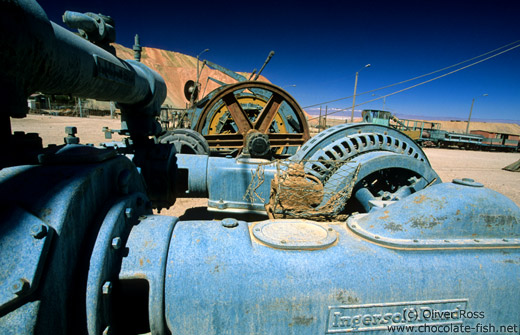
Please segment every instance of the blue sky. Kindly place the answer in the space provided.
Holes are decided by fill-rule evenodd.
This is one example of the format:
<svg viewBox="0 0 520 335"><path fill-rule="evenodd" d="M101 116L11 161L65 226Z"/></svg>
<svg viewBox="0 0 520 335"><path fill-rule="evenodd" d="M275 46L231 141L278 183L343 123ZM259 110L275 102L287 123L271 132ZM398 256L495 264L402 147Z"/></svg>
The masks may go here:
<svg viewBox="0 0 520 335"><path fill-rule="evenodd" d="M520 40L520 25L518 21L518 0L468 1L329 1L325 0L306 3L299 1L169 1L45 0L39 2L51 20L61 24L61 16L66 9L82 12L90 11L110 15L116 20L117 43L131 47L135 33L141 35L141 45L179 52L195 56L208 47L210 51L202 57L236 71L250 71L261 66L270 51L274 49L275 55L262 73L272 82L286 89L304 107L322 103L322 108L332 110L352 107L351 97L331 104L325 102L353 95L355 73L369 63L371 67L360 71L357 93L361 93L408 79L446 67ZM386 98L385 108L402 117L415 116L454 119L467 119L472 99L476 97L472 120L511 120L520 124L520 47L482 63L432 82ZM357 97L356 104L394 92L433 77L428 77ZM356 108L383 109L383 101L379 100ZM320 110L318 106L305 109L312 113ZM350 109L343 114L351 115Z"/></svg>

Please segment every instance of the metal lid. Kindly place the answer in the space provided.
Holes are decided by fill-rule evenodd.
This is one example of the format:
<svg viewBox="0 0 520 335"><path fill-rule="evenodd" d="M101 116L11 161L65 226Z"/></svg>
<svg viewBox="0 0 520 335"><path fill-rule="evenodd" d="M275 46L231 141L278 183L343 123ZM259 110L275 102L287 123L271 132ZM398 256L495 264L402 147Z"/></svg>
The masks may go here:
<svg viewBox="0 0 520 335"><path fill-rule="evenodd" d="M368 240L381 244L393 247L406 248L511 248L520 246L520 208L512 201L503 195L484 187L470 187L454 183L444 183L431 186L383 208L376 209L367 214L353 216L348 219L347 225L352 231Z"/></svg>
<svg viewBox="0 0 520 335"><path fill-rule="evenodd" d="M253 228L253 235L260 241L268 245L276 248L297 250L298 249L322 249L328 247L334 243L337 238L336 233L333 228L314 222L302 220L270 220L257 223Z"/></svg>
<svg viewBox="0 0 520 335"><path fill-rule="evenodd" d="M475 181L474 179L468 178L463 178L461 179L453 179L453 183L462 185L466 186L477 187L483 187L484 185Z"/></svg>

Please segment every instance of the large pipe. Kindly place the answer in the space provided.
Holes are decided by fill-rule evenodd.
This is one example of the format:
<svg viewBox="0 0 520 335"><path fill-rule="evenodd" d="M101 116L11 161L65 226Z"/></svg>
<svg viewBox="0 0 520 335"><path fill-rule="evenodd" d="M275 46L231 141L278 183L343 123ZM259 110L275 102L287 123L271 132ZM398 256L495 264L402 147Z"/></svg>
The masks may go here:
<svg viewBox="0 0 520 335"><path fill-rule="evenodd" d="M159 74L140 63L130 60L124 61L50 21L41 7L33 0L1 2L0 37L0 85L4 88L1 93L4 106L3 111L14 117L24 117L27 112L27 96L38 91L51 94L69 94L79 97L118 102L123 111L129 111L140 118L157 114L166 96L166 86ZM140 128L150 135L157 131L150 121Z"/></svg>

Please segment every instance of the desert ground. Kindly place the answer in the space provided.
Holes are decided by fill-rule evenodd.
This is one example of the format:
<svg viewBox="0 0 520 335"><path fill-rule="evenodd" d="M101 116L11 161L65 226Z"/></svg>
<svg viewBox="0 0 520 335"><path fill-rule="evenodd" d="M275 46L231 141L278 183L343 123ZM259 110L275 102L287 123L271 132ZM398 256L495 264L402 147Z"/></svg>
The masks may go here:
<svg viewBox="0 0 520 335"><path fill-rule="evenodd" d="M471 178L489 188L507 196L520 206L520 172L513 172L502 170L502 168L520 159L520 153L486 152L449 149L426 148L424 150L433 168L444 182L449 182L457 178ZM107 141L101 128L120 129L120 120L112 119L108 117L95 117L83 118L42 115L30 115L23 119L12 119L12 131L37 132L42 137L44 145L53 144L63 144L65 126L75 126L79 129L77 135L80 139L80 143L91 143L95 145ZM175 205L168 210L163 210L161 214L178 216L185 220L194 219L210 219L215 216L205 210L207 199L178 199ZM121 136L114 134L113 140L120 140Z"/></svg>

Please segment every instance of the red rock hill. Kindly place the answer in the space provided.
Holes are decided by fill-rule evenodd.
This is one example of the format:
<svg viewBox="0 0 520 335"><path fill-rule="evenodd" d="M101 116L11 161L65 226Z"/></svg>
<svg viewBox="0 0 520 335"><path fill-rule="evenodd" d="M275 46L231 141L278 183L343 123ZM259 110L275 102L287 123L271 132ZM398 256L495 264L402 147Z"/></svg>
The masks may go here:
<svg viewBox="0 0 520 335"><path fill-rule="evenodd" d="M168 90L167 97L164 103L176 108L185 108L189 101L184 98L184 89L185 83L189 80L196 81L197 61L195 57L190 56L176 52L157 49L153 48L143 47L142 50L141 62L158 72L164 78ZM211 69L205 66L201 73L199 81L201 84L199 99L220 86L212 81L208 80L209 76L225 83L235 83L236 80L219 71ZM134 54L133 50L117 44L113 44L116 50L117 56L122 59L134 59ZM269 82L265 77L260 76L258 80ZM248 78L248 73L240 73ZM199 68L202 68L202 61L200 61Z"/></svg>

